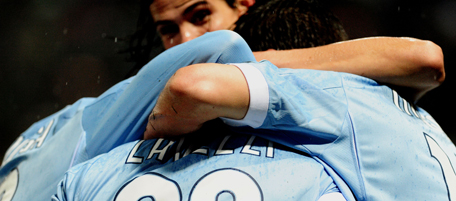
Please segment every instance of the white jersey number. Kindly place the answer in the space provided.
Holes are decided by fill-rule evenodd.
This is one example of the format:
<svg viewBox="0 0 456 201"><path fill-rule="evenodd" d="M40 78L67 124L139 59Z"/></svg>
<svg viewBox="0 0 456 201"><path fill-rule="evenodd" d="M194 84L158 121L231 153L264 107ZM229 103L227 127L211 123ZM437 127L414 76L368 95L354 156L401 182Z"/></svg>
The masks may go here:
<svg viewBox="0 0 456 201"><path fill-rule="evenodd" d="M263 200L263 195L261 189L256 181L251 176L246 173L236 169L220 169L211 172L199 179L193 187L189 195L189 200L208 201L222 200L253 201L259 201ZM155 173L151 173L136 178L125 185L121 189L117 194L114 200L119 201L133 200L137 201L146 198L150 198L155 201L169 200L170 201L182 201L182 193L178 183L163 176Z"/></svg>
<svg viewBox="0 0 456 201"><path fill-rule="evenodd" d="M452 165L448 157L442 149L433 138L432 138L426 134L425 133L425 137L428 144L432 156L439 162L442 169L445 180L447 185L449 197L451 201L456 201L456 174Z"/></svg>
<svg viewBox="0 0 456 201"><path fill-rule="evenodd" d="M18 171L19 170L15 169L8 174L0 185L0 201L11 201L14 196L18 185L19 175Z"/></svg>

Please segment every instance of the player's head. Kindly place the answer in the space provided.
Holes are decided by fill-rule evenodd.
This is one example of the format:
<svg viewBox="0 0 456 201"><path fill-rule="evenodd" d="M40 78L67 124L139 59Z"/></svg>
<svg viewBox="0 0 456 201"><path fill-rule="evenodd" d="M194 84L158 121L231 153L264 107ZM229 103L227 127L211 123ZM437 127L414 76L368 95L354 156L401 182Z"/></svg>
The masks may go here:
<svg viewBox="0 0 456 201"><path fill-rule="evenodd" d="M247 12L248 8L254 4L255 0L149 0L150 4L149 9L157 31L163 43L163 46L167 49L176 45L186 42L204 34L204 33L217 30L230 29L234 28L234 25L238 18Z"/></svg>
<svg viewBox="0 0 456 201"><path fill-rule="evenodd" d="M137 25L137 31L129 37L129 48L123 51L129 53L130 58L128 60L136 62L135 66L131 69L127 76L128 77L132 75L152 58L162 52L163 50L187 41L203 34L208 31L232 28L234 23L238 20L239 16L245 13L249 7L255 4L255 0L140 0L140 13ZM267 1L262 0L260 2Z"/></svg>
<svg viewBox="0 0 456 201"><path fill-rule="evenodd" d="M260 0L216 0L175 0L182 3L180 7L174 9L170 7L167 12L175 11L172 15L173 17L168 16L168 21L160 22L167 15L152 17L157 9L165 12L166 5L170 6L173 1L167 0L141 0L141 8L137 31L130 38L130 48L126 50L130 55L130 60L137 63L127 75L130 76L163 50L162 44L170 43L164 47L167 48L184 42L208 31L231 28L234 18L238 20L236 16L248 10L248 14L240 18L236 29L249 43L254 51L268 49L286 49L317 46L346 39L346 35L339 21L329 11L317 6L309 0ZM185 29L179 28L178 23L183 24L201 31L194 35L185 35ZM296 9L282 12L282 8L290 9L296 4ZM219 19L225 17L224 13L228 13L230 20ZM204 23L200 24L193 24L195 18L199 23L202 18ZM312 7L319 7L316 11L312 11ZM175 35L167 36L170 31ZM317 19L323 19L321 25ZM163 34L157 34L156 29ZM327 33L334 34L326 37ZM276 44L283 43L279 46L270 44ZM286 28L291 31L285 33ZM259 49L258 44L264 46ZM154 23L158 21L158 26ZM281 40L286 38L288 41ZM306 7L307 3L311 5ZM269 29L273 29L272 33ZM183 36L186 38L178 38ZM281 46L287 44L289 46Z"/></svg>
<svg viewBox="0 0 456 201"><path fill-rule="evenodd" d="M262 5L255 6L250 9L247 15L241 17L237 23L235 30L238 33L245 39L253 51L262 51L270 49L288 49L314 47L349 39L343 28L341 23L337 17L328 9L319 5L318 3L312 0L270 0Z"/></svg>

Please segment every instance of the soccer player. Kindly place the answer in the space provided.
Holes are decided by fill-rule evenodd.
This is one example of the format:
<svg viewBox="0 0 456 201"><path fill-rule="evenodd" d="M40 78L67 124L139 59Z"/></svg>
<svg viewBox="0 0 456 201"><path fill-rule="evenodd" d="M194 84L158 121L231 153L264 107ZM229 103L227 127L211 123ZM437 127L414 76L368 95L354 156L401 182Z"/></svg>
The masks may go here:
<svg viewBox="0 0 456 201"><path fill-rule="evenodd" d="M282 145L277 147L261 139L250 136L236 135L221 125L215 124L216 130L205 131L205 137L192 137L191 139L201 146L201 140L215 132L220 133L223 137L210 140L200 148L192 144L195 149L184 147L184 138L176 142L159 139L129 143L121 146L108 153L73 168L67 173L55 198L57 200L121 200L127 198L134 198L149 197L158 200L163 196L170 198L175 195L177 200L198 199L207 198L194 191L205 191L207 196L213 199L222 198L254 200L260 199L273 200L328 199L333 200L344 199L338 191L333 181L324 170L322 166L306 155L294 153L289 150L282 150ZM191 42L198 43L202 40L212 40L224 38L240 38L232 33L226 32L208 34ZM148 92L147 88L135 87L136 93L127 95L131 97L140 97L141 104L129 102L132 107L139 107L148 103L147 99L154 96L144 96L138 91ZM142 73L152 74L156 69L150 65L140 71L137 77L141 77L143 82L149 79ZM178 46L164 53L172 56L182 46ZM165 186L158 190L153 190L155 185ZM251 55L250 60L254 60L253 55L245 53L238 53L244 55ZM218 35L218 38L207 38L211 35ZM240 52L236 48L229 51ZM248 46L244 45L244 49L249 50ZM279 174L284 171L288 174ZM139 189L139 186L147 186Z"/></svg>
<svg viewBox="0 0 456 201"><path fill-rule="evenodd" d="M168 82L151 115L146 133L146 138L187 133L200 127L206 118L224 117L227 123L234 126L241 126L235 132L251 133L300 151L306 152L324 165L346 198L353 200L456 200L456 147L428 113L400 96L397 92L386 86L367 78L351 74L326 71L279 69L267 60L259 63L245 63L228 65L214 64L199 64L180 69ZM432 43L427 43L430 57L423 57L419 51L411 53L412 58L438 68L443 65L443 56L440 49L435 47ZM230 86L241 87L232 89L222 84L226 80L242 80L238 83L230 82ZM244 26L255 27L258 23L251 23ZM182 122L186 124L186 128L178 127ZM238 68L243 74L235 73ZM383 38L377 38L378 42L382 42ZM356 43L367 41L352 41ZM361 49L364 45L359 44Z"/></svg>
<svg viewBox="0 0 456 201"><path fill-rule="evenodd" d="M224 159L231 161L231 159L220 156L216 154L210 155L199 156L198 153L217 153L216 149L223 149L222 142L230 142L226 135L222 134L222 136L211 143L217 143L212 148L195 151L178 148L183 141L179 141L176 149L181 151L176 155L179 157L188 153L194 153L180 159L184 163L181 168L175 169L175 163L166 163L164 166L156 165L155 153L161 153L171 149L167 147L170 142L157 140L149 141L145 141L145 150L137 151L143 146L141 141L124 145L107 154L79 166L69 171L65 179L61 184L58 197L62 199L66 198L71 199L77 198L98 199L119 199L120 195L125 195L141 197L152 197L161 195L160 192L153 191L156 182L165 181L178 192L182 192L181 197L175 199L184 199L193 196L193 190L199 188L200 181L206 181L206 172L208 176L218 172L218 168L224 171L227 167L232 168L246 161L227 164ZM261 184L268 183L269 175L263 178L253 171L248 169L244 169L242 174L247 173L253 180L261 179L260 186L269 186ZM327 143L334 139L334 136L329 135L324 137L319 136L313 139L312 143ZM241 81L245 81L243 76L236 67L227 67L235 71L228 72L224 71L223 77L229 76L233 72L236 78L236 72ZM207 73L216 75L218 70L224 70L225 66L214 65L207 69ZM234 158L241 157L243 152L243 148L235 151L230 150L228 153L233 153ZM236 81L231 79L228 84L222 84L225 89L230 90L227 86L236 87ZM229 190L221 192L217 183L210 183L216 187L214 195L220 195ZM201 171L197 170L193 170L193 167L200 167L201 158L205 159L203 162L205 168ZM152 185L150 188L138 190L138 195L134 194L133 190L146 185ZM176 78L186 74L180 71L172 78L171 82ZM282 199L288 199L281 194L279 198L269 197L265 197L273 200ZM187 161L199 161L188 168ZM100 172L106 166L113 167L112 172L111 170ZM175 125L175 128L181 129L187 123ZM253 148L255 150L268 150L262 146ZM240 136L244 137L243 144L249 144L246 136ZM346 183L333 173L342 185ZM194 172L196 177L188 176L189 171ZM218 166L212 163L214 159L218 159ZM345 188L345 191L350 197L351 191ZM177 108L170 107L170 110L182 111ZM73 197L78 195L87 195L87 197ZM164 171L160 169L164 167L171 171ZM268 131L262 131L262 134L267 135ZM273 166L287 165L278 163ZM189 120L198 119L194 117L188 118ZM162 114L158 114L157 118L161 118ZM237 141L238 137L233 137L234 141ZM245 158L245 160L255 160L251 158ZM177 151L171 151L172 156ZM185 70L192 69L193 67L185 68ZM235 192L229 196L236 196ZM301 187L306 184L300 183ZM136 102L131 105L138 105ZM139 164L132 164L133 161ZM118 163L119 160L124 162ZM223 82L223 78L219 80ZM226 98L220 97L222 100ZM290 135L294 133L286 133ZM203 138L195 138L200 140ZM181 177L185 174L185 178Z"/></svg>
<svg viewBox="0 0 456 201"><path fill-rule="evenodd" d="M0 189L3 195L3 199L14 197L15 200L44 199L54 193L54 187L68 168L102 153L112 150L116 146L139 139L144 130L149 112L155 103L155 99L150 97L157 97L165 82L178 68L194 63L215 62L225 63L230 62L241 62L251 60L253 58L246 58L240 49L236 49L237 45L231 46L233 42L229 40L230 36L222 35L223 41L216 37L210 40L210 35L203 39L174 48L179 54L166 53L162 55L148 65L153 67L145 68L140 75L120 83L112 88L96 99L84 99L61 111L35 124L22 134L6 153L0 172ZM193 48L197 49L200 47L198 55L188 51ZM161 66L174 67L170 69L162 68Z"/></svg>
<svg viewBox="0 0 456 201"><path fill-rule="evenodd" d="M150 49L156 46L151 45L155 37L155 33L158 32L164 47L166 49L193 39L207 32L223 29L228 29L232 30L235 26L233 23L241 16L249 17L250 12L256 10L256 7L266 4L270 0L179 0L175 1L163 0L141 0L142 10L142 14L139 20L140 24L138 33L133 38L138 47L132 48L132 57L138 61L137 68L141 67L149 61L149 57ZM417 100L428 91L439 85L433 77L443 78L439 75L444 73L443 68L434 68L429 66L411 65L401 65L400 67L392 65L373 66L365 65L361 68L355 67L351 65L333 65L338 62L333 62L327 65L320 65L326 58L319 60L313 60L319 53L315 53L309 54L308 50L304 49L296 49L284 51L258 51L253 53L258 61L266 59L275 65L280 68L313 68L319 70L327 70L352 73L368 77L376 80L382 83L386 83L396 86L407 88L400 93L413 101ZM345 40L348 38L340 26L340 33L334 35L332 39L338 41ZM325 52L330 58L339 57L349 58L340 52ZM415 46L409 46L414 50L423 48L418 40ZM388 41L384 41L377 50L390 45ZM311 62L318 62L318 65L303 65ZM301 30L312 35L313 31L305 30ZM143 47L142 43L148 43L149 45ZM304 18L308 21L312 21L312 18ZM357 52L352 52L350 59ZM268 30L263 27L257 30ZM359 58L365 56L360 53ZM276 16L272 13L269 13L270 16ZM302 47L303 44L294 48ZM318 21L313 22L318 25ZM260 17L266 17L265 14ZM327 34L325 37L330 38ZM317 30L321 32L325 30Z"/></svg>

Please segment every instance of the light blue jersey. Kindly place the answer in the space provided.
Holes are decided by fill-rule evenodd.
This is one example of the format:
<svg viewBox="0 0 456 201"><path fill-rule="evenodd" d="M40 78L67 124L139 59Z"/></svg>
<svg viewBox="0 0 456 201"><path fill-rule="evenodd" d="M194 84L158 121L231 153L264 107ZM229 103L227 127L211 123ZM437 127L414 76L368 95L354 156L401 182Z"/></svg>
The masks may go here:
<svg viewBox="0 0 456 201"><path fill-rule="evenodd" d="M304 199L317 200L323 195L332 194L339 191L331 178L327 174L322 165L303 153L299 154L280 148L276 148L266 141L248 136L233 136L210 140L205 144L201 142L195 143L205 145L197 149L186 149L184 144L179 141L175 143L168 141L158 140L140 141L123 145L108 153L81 164L69 170L59 188L58 193L54 199L59 200L124 200L124 196L136 198L149 198L153 200L168 199L186 200L191 199L201 200L199 192L206 192L208 187L214 194L210 194L212 199L229 199L246 200L297 200ZM93 123L94 128L86 128L94 131L92 135L87 134L87 139L95 139L99 136L110 136L101 140L95 140L91 143L87 143L84 149L79 149L77 156L84 156L95 155L102 151L92 152L86 149L93 147L109 150L117 144L139 137L143 133L147 119L158 95L151 92L157 84L163 87L167 79L175 72L167 69L164 73L146 66L131 83L119 99L109 111L97 118L92 118L96 114L88 115L83 121L97 121L101 123ZM248 48L243 50L234 46L229 51L244 55L240 59L253 55ZM223 56L217 55L213 56L220 62L231 62ZM233 37L230 32L223 32L222 38ZM200 138L192 137L193 140L200 141L206 137ZM219 128L215 132L221 132L226 129ZM150 79L150 75L155 75L154 79ZM155 185L161 186L157 191ZM173 59L184 59L174 56ZM84 111L90 111L88 106ZM96 120L106 118L101 121ZM219 186L223 184L228 186Z"/></svg>
<svg viewBox="0 0 456 201"><path fill-rule="evenodd" d="M381 85L370 79L350 74L324 71L278 69L270 63L266 61L254 64L237 64L242 69L248 69L262 75L258 80L247 78L250 88L257 88L256 92L250 95L253 100L267 100L250 107L255 108L250 118L240 121L226 122L235 125L249 125L258 129L266 129L272 132L263 132L246 127L236 129L248 133L255 133L270 140L308 153L323 164L334 179L344 195L353 195L358 200L456 200L456 147L429 114L422 109L408 102L387 86ZM351 190L346 188L346 183ZM259 84L264 86L253 86Z"/></svg>
<svg viewBox="0 0 456 201"><path fill-rule="evenodd" d="M225 135L223 125L215 130L209 131L211 136L219 136L205 144L201 142L203 138L183 138L175 142L161 139L134 142L123 145L109 152L77 166L69 170L61 183L57 195L52 199L64 201L76 200L80 201L89 200L168 200L172 201L191 200L236 200L240 201L317 200L322 196L339 192L333 181L321 165L313 159L300 153L295 153L282 146L274 144L258 137L245 135ZM189 143L185 142L191 139L197 140ZM220 135L213 135L215 131Z"/></svg>
<svg viewBox="0 0 456 201"><path fill-rule="evenodd" d="M80 123L81 111L87 105L94 101L94 99L82 99L74 104L34 124L19 137L8 150L6 154L0 170L0 200L4 201L17 200L48 200L50 195L54 194L58 181L62 178L62 174L69 168L74 150L77 148L79 138L83 133Z"/></svg>
<svg viewBox="0 0 456 201"><path fill-rule="evenodd" d="M56 190L57 183L62 179L65 172L72 166L106 152L121 144L137 140L141 137L147 122L147 117L156 101L157 97L169 78L180 68L195 63L203 63L207 62L218 63L252 61L254 57L246 43L236 33L225 31L219 31L208 34L184 44L174 47L155 58L140 71L137 76L119 83L97 98L83 99L57 113L46 118L36 123L23 133L9 149L0 169L0 200L49 200Z"/></svg>

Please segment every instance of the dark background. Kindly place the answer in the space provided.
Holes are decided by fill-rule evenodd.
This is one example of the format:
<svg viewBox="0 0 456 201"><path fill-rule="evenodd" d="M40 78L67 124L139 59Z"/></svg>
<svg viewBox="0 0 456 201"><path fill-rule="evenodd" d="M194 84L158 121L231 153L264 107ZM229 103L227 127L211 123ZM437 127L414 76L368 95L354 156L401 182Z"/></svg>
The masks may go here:
<svg viewBox="0 0 456 201"><path fill-rule="evenodd" d="M124 39L135 31L137 17L139 12L137 0L0 0L0 156L0 160L10 144L26 129L33 123L51 114L83 97L96 97L111 86L122 80L133 64L126 61L127 55L117 53L128 47ZM372 36L409 36L433 41L443 48L447 78L442 86L427 94L418 104L432 114L451 138L456 142L456 131L453 122L455 110L452 106L451 94L455 85L454 73L456 46L456 1L440 0L419 1L403 0L322 0L340 17L351 39Z"/></svg>

